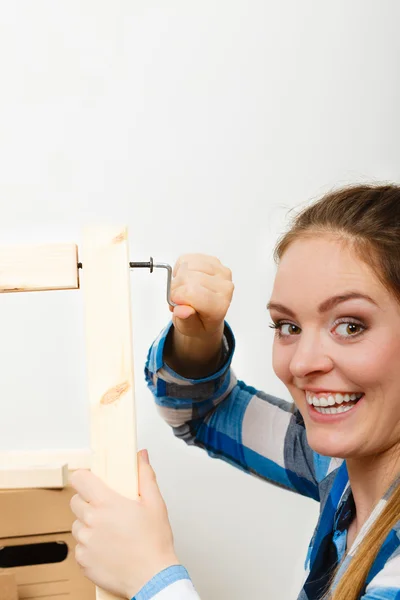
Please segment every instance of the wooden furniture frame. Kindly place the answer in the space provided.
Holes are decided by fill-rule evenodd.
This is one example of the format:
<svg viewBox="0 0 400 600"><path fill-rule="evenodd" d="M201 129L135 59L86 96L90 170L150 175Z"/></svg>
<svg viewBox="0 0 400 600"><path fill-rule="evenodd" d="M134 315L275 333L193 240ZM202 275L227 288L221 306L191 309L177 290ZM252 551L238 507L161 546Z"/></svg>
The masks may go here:
<svg viewBox="0 0 400 600"><path fill-rule="evenodd" d="M67 452L33 453L36 464L41 457L44 462L53 462L58 459L68 463L69 469L88 467L116 491L133 499L138 498L136 430L134 391L133 355L128 235L126 227L101 226L88 228L84 231L78 259L78 248L76 244L62 244L7 247L0 250L0 293L83 289L85 319L88 392L90 407L91 453ZM27 454L2 452L0 456L0 464L18 466L27 462ZM115 596L96 588L96 600L113 600Z"/></svg>

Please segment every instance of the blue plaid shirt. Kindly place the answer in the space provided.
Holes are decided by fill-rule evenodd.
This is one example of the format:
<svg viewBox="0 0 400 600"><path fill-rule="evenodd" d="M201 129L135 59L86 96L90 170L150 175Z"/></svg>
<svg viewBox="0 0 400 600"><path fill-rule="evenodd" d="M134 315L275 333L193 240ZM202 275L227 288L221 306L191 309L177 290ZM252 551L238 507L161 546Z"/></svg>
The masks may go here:
<svg viewBox="0 0 400 600"><path fill-rule="evenodd" d="M305 565L305 579L297 600L320 600L337 566L341 563L332 585L333 590L351 561L357 548L372 524L383 509L390 495L397 485L397 480L379 502L343 560L346 551L347 529L356 513L345 461L316 454L308 445L304 424L299 412L293 409L292 404L257 390L237 380L230 366L235 346L234 336L228 324L225 325L223 366L215 373L203 379L189 380L172 371L163 361L163 350L172 322L161 333L150 349L145 369L146 380L162 416L173 429L175 435L188 443L205 449L210 456L221 459L245 471L291 491L312 498L320 503L320 516L309 547ZM400 520L387 537L374 562L359 598L363 600L400 600ZM192 600L199 599L187 572L181 565L164 570L150 581L136 596L134 600Z"/></svg>

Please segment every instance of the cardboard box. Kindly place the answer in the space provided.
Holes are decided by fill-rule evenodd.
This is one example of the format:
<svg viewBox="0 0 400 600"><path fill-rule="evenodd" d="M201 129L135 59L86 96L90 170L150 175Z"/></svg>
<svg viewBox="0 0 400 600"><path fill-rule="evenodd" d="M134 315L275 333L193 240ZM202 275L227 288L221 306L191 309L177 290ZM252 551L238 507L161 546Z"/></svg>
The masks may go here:
<svg viewBox="0 0 400 600"><path fill-rule="evenodd" d="M0 577L0 600L18 600L17 585L14 576L6 574L2 574Z"/></svg>
<svg viewBox="0 0 400 600"><path fill-rule="evenodd" d="M41 598L48 600L58 600L63 597L73 600L95 600L95 586L84 577L80 568L75 561L74 552L75 545L71 533L72 524L75 518L68 503L75 492L70 486L60 490L29 489L23 490L5 490L0 492L0 573L12 575L17 583L19 600Z"/></svg>

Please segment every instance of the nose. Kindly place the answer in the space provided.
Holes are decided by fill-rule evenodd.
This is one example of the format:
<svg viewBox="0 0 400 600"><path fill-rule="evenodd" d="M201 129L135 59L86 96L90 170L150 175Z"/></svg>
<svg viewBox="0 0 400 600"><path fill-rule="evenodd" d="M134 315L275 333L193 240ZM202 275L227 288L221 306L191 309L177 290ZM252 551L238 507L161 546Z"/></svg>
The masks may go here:
<svg viewBox="0 0 400 600"><path fill-rule="evenodd" d="M326 349L320 336L316 333L311 333L306 334L304 330L295 345L294 353L290 362L290 370L293 376L297 378L303 378L315 374L328 373L333 367L333 362Z"/></svg>

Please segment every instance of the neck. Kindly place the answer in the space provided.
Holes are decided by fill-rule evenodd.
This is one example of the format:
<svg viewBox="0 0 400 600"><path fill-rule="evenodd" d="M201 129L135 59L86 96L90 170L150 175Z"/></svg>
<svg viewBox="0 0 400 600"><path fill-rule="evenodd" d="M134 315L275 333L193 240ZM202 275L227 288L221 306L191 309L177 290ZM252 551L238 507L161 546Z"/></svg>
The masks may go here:
<svg viewBox="0 0 400 600"><path fill-rule="evenodd" d="M357 534L368 518L375 506L385 493L392 483L400 471L400 447L396 446L379 455L354 459L351 458L346 460L350 483L356 508L355 527Z"/></svg>

